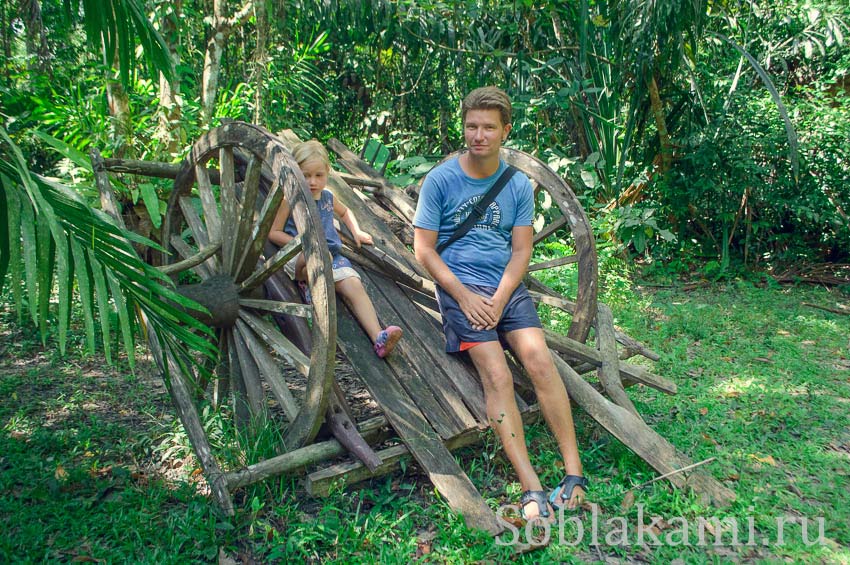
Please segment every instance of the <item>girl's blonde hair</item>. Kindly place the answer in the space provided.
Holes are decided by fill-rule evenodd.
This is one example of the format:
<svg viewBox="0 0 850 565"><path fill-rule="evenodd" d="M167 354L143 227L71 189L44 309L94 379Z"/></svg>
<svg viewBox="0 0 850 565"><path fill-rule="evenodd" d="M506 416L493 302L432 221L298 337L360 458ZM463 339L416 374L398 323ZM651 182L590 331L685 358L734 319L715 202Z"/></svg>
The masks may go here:
<svg viewBox="0 0 850 565"><path fill-rule="evenodd" d="M297 144L293 149L292 154L299 166L309 160L319 160L330 170L330 162L328 153L323 144L314 139L308 141Z"/></svg>

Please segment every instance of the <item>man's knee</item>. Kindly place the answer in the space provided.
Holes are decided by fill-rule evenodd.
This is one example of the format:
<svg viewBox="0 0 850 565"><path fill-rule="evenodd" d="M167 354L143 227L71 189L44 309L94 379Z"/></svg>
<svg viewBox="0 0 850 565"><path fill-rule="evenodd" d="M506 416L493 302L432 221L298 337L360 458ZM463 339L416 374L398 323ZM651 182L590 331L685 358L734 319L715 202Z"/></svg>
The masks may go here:
<svg viewBox="0 0 850 565"><path fill-rule="evenodd" d="M523 361L523 367L533 382L540 380L551 378L556 372L550 351L544 347L527 352Z"/></svg>

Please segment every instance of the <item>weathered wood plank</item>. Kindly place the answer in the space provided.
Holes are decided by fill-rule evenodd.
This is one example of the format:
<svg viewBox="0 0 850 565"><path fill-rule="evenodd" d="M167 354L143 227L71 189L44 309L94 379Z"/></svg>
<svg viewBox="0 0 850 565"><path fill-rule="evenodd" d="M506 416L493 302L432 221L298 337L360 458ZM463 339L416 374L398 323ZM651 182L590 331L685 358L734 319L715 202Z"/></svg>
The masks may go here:
<svg viewBox="0 0 850 565"><path fill-rule="evenodd" d="M175 250L183 259L181 262L193 260L198 254L195 250L190 247L184 240L176 235L171 237L171 244ZM213 274L212 268L207 264L214 258L211 256L205 261L197 264L193 266L189 267L193 272L203 279L210 278Z"/></svg>
<svg viewBox="0 0 850 565"><path fill-rule="evenodd" d="M253 227L256 213L256 206L260 191L259 186L262 170L262 163L260 159L251 154L248 162L242 187L241 199L238 201L236 213L238 220L236 228L234 257L234 261L229 270L230 274L236 277L241 272L245 261L252 248L249 238Z"/></svg>
<svg viewBox="0 0 850 565"><path fill-rule="evenodd" d="M247 307L274 313L290 315L308 318L312 316L312 306L306 304L259 299L250 299L240 298L239 301L240 306Z"/></svg>
<svg viewBox="0 0 850 565"><path fill-rule="evenodd" d="M233 332L233 339L236 345L236 351L251 413L251 426L263 425L268 419L261 380L260 368L256 362L250 350L249 343L253 345L257 342L247 327L237 325Z"/></svg>
<svg viewBox="0 0 850 565"><path fill-rule="evenodd" d="M597 335L597 349L600 355L602 363L597 370L598 377L610 399L618 405L628 410L637 417L640 418L638 411L624 390L620 375L619 364L613 325L613 314L608 306L599 301L596 321Z"/></svg>
<svg viewBox="0 0 850 565"><path fill-rule="evenodd" d="M566 225L568 219L562 215L561 216L543 228L541 231L534 235L533 242L535 245L539 242L545 239L554 233L559 229Z"/></svg>
<svg viewBox="0 0 850 565"><path fill-rule="evenodd" d="M582 378L558 356L553 356L557 367L571 398L593 418L620 441L662 474L669 473L690 465L691 460L653 430L643 421L625 409L609 401ZM712 503L718 506L725 506L732 503L736 498L736 494L702 470L698 469L687 473L672 474L668 478L672 484L680 488L689 487L701 495L706 503Z"/></svg>
<svg viewBox="0 0 850 565"><path fill-rule="evenodd" d="M285 358L295 369L305 376L309 373L310 359L291 342L278 332L270 323L263 319L246 311L241 311L238 316L269 346L278 354Z"/></svg>
<svg viewBox="0 0 850 565"><path fill-rule="evenodd" d="M464 516L470 526L496 534L501 528L494 514L421 413L399 383L387 363L359 363L355 368L375 400L381 405L390 423L410 449L420 466L425 470L433 484L446 499L452 509ZM338 343L349 359L367 359L373 356L371 341L360 331L356 321L349 315L338 317L339 335L347 338Z"/></svg>
<svg viewBox="0 0 850 565"><path fill-rule="evenodd" d="M542 303L559 308L571 314L575 312L576 304L564 298L559 294L533 277L527 276L525 280L532 298L537 303ZM615 335L617 342L627 348L632 350L653 361L658 361L661 356L637 340L619 330L615 326Z"/></svg>
<svg viewBox="0 0 850 565"><path fill-rule="evenodd" d="M386 358L386 362L393 368L396 374L405 376L400 382L441 437L447 439L470 427L477 427L477 422L458 396L451 388L436 386L438 380L447 378L440 368L421 348L418 340L410 339L414 333L410 326L418 321L402 315L392 305L398 302L406 300L406 296L390 281L375 274L363 273L363 284L377 311L381 313L384 320L400 326L408 337L399 342L394 353Z"/></svg>
<svg viewBox="0 0 850 565"><path fill-rule="evenodd" d="M204 247L196 254L192 256L175 263L170 264L157 267L163 274L169 274L178 273L204 263L207 259L216 253L221 247L221 241L215 241L206 247ZM172 238L173 242L176 236Z"/></svg>
<svg viewBox="0 0 850 565"><path fill-rule="evenodd" d="M222 258L222 267L226 273L231 271L236 250L236 234L232 231L238 224L238 205L235 186L235 168L233 150L233 146L222 146L219 151L219 168L221 176L220 198L221 206L221 220L224 231L222 239L223 243Z"/></svg>
<svg viewBox="0 0 850 565"><path fill-rule="evenodd" d="M578 262L578 255L570 255L546 261L529 264L528 271L530 272L572 264Z"/></svg>
<svg viewBox="0 0 850 565"><path fill-rule="evenodd" d="M386 294L393 297L390 301L400 320L407 322L408 339L428 354L429 359L422 362L429 366L442 369L431 374L429 383L448 408L455 412L469 425L467 417L457 404L461 399L479 425L487 425L487 420L484 394L479 380L473 369L454 357L445 353L445 343L442 330L435 327L425 316L392 281L377 275L370 274L368 278L382 289L386 288Z"/></svg>
<svg viewBox="0 0 850 565"><path fill-rule="evenodd" d="M328 142L328 147L340 156L337 162L355 176L376 181L381 184L374 192L376 196L386 199L392 208L403 218L412 223L416 205L412 200L400 190L384 179L381 174L335 138L331 138Z"/></svg>
<svg viewBox="0 0 850 565"><path fill-rule="evenodd" d="M591 347L546 329L544 329L547 345L554 350L567 356L571 359L591 364L595 367L601 367L602 359L598 351ZM622 381L635 381L669 394L676 394L677 386L670 380L652 373L639 366L619 362L619 368Z"/></svg>
<svg viewBox="0 0 850 565"><path fill-rule="evenodd" d="M411 458L410 451L407 446L402 444L381 450L378 454L382 460L382 465L372 472L359 462L355 461L347 461L324 468L309 474L306 479L305 488L310 495L316 497L324 497L329 495L331 486L341 479L347 487L355 483L385 475L395 471L403 461L408 462ZM485 431L476 429L470 429L446 441L445 445L450 451L478 443ZM540 415L538 405L533 405L521 414L525 425L538 421Z"/></svg>

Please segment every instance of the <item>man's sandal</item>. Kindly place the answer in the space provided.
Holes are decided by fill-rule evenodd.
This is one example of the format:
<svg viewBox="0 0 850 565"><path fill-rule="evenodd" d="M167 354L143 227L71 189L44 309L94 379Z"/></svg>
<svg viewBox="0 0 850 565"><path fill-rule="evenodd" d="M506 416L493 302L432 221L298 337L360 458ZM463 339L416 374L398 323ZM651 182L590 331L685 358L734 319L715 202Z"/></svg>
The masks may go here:
<svg viewBox="0 0 850 565"><path fill-rule="evenodd" d="M530 503L533 502L537 504L539 512L539 517L544 518L549 518L550 514L548 502L544 491L533 491L529 490L524 492L521 496L520 501L521 514L523 519L528 520L525 511L525 506Z"/></svg>
<svg viewBox="0 0 850 565"><path fill-rule="evenodd" d="M556 486L549 496L548 501L558 511L561 506L572 498L573 492L576 487L580 487L586 491L589 483L586 477L573 475L566 475L562 481Z"/></svg>

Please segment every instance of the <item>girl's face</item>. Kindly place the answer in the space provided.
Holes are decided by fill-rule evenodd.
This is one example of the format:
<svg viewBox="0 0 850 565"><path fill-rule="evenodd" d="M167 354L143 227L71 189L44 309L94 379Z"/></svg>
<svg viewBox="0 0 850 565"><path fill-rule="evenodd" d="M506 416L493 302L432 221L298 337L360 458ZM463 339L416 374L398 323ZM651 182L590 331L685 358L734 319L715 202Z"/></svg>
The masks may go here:
<svg viewBox="0 0 850 565"><path fill-rule="evenodd" d="M328 175L328 167L321 159L308 159L299 165L308 185L314 200L320 200L322 190L326 187Z"/></svg>

